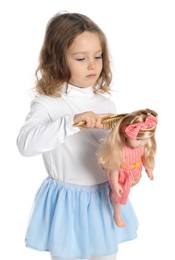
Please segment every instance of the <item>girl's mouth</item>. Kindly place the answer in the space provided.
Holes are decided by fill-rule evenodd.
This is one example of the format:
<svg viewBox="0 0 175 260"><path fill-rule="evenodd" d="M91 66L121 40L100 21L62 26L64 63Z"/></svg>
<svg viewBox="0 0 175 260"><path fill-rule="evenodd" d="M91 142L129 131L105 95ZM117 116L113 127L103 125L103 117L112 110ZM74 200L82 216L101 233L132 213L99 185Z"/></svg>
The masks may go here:
<svg viewBox="0 0 175 260"><path fill-rule="evenodd" d="M96 77L96 74L90 74L85 77L89 78L93 78Z"/></svg>

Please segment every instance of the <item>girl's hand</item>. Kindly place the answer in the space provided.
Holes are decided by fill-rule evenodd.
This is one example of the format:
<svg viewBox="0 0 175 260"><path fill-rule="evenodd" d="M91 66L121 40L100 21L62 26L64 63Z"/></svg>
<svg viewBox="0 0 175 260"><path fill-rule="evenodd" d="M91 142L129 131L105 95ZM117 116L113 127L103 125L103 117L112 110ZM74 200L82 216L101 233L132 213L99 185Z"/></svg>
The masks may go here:
<svg viewBox="0 0 175 260"><path fill-rule="evenodd" d="M84 125L79 128L85 129L83 128L96 128L103 129L103 124L101 123L102 119L103 118L111 115L113 114L97 114L93 112L89 111L90 112L86 112L75 115L74 119L74 123L77 123L83 121L84 123Z"/></svg>

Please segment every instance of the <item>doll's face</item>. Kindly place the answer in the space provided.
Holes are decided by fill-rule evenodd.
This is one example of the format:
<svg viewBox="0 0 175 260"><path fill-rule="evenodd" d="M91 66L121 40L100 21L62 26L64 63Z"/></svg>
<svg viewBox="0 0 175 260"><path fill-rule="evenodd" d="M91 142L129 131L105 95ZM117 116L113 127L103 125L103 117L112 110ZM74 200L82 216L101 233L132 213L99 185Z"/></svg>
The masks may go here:
<svg viewBox="0 0 175 260"><path fill-rule="evenodd" d="M131 147L134 148L138 147L142 147L146 145L149 139L150 138L141 139L137 138L139 139L133 139L127 138L127 143L126 144Z"/></svg>

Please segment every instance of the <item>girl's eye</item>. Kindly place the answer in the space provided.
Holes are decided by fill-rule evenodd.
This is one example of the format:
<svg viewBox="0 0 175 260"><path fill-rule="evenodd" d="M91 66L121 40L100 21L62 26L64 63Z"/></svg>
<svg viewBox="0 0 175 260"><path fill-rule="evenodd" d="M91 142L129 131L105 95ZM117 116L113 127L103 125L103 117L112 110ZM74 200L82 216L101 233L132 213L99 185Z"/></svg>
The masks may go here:
<svg viewBox="0 0 175 260"><path fill-rule="evenodd" d="M102 59L102 56L96 56L95 59Z"/></svg>
<svg viewBox="0 0 175 260"><path fill-rule="evenodd" d="M78 58L75 60L80 61L82 61L86 59L84 58Z"/></svg>

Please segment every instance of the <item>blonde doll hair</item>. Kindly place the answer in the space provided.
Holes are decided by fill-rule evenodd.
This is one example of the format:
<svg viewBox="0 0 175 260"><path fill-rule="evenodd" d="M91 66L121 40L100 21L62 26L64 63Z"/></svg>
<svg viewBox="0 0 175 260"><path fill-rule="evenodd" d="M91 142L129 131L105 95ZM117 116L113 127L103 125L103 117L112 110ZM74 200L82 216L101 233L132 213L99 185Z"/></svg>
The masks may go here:
<svg viewBox="0 0 175 260"><path fill-rule="evenodd" d="M123 148L126 144L127 138L126 134L124 132L124 128L129 125L135 124L136 123L145 122L146 118L150 115L152 115L157 118L158 114L154 111L150 109L144 109L142 110L138 110L131 113L127 114L118 121L115 126L102 143L97 153L97 159L100 166L104 169L108 171L114 170L118 170L121 166L125 164L125 161L123 152ZM148 142L144 147L144 152L143 156L142 161L145 167L152 170L154 169L155 159L154 160L157 144L156 146L155 134L156 126L151 128L141 129L137 136L138 139L142 139L149 138Z"/></svg>
<svg viewBox="0 0 175 260"><path fill-rule="evenodd" d="M42 48L40 53L39 64L35 74L36 76L36 85L35 89L37 94L43 94L51 96L60 96L60 90L62 87L63 83L68 83L70 78L70 71L68 66L66 62L66 52L76 37L86 31L94 33L98 35L101 43L102 51L103 67L100 75L94 86L94 92L109 93L112 76L110 67L108 50L106 37L103 32L91 19L84 15L77 13L59 13L54 16L49 21L46 29L45 36Z"/></svg>

